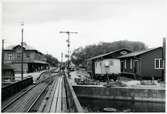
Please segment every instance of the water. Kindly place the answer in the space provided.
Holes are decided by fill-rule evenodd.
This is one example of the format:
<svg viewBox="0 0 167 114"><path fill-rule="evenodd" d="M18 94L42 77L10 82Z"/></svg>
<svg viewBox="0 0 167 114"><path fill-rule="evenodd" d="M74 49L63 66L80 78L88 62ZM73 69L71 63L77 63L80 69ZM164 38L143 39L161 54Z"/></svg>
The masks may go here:
<svg viewBox="0 0 167 114"><path fill-rule="evenodd" d="M107 112L103 110L105 109L103 108L113 108L117 110L116 112L165 112L165 103L159 103L143 102L126 101L124 100L125 101L115 100L102 99L86 98L79 98L79 100L85 112Z"/></svg>

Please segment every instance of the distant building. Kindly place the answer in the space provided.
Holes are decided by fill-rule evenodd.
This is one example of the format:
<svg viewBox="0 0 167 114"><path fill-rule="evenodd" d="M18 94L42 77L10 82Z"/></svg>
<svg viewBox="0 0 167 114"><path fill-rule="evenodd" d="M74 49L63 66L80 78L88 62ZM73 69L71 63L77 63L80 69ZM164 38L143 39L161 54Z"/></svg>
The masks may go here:
<svg viewBox="0 0 167 114"><path fill-rule="evenodd" d="M100 55L93 57L87 60L91 61L92 65L92 70L93 78L98 79L103 79L107 76L104 75L108 74L106 75L111 76L113 74L117 74L121 73L121 69L120 71L121 68L120 59L116 58L122 55L125 55L131 52L130 50L126 49L120 49L115 51L114 51Z"/></svg>
<svg viewBox="0 0 167 114"><path fill-rule="evenodd" d="M3 65L2 70L2 82L9 80L10 81L14 81L15 79L14 80L15 73L13 68L7 65Z"/></svg>
<svg viewBox="0 0 167 114"><path fill-rule="evenodd" d="M45 54L43 54L37 50L33 48L25 43L23 45L23 70L24 68L23 72L26 73L27 73L43 70L48 68L48 62L47 64L46 59L44 55ZM15 73L21 73L21 54L22 56L21 51L22 53L21 48L22 50L21 45L13 45L15 46L10 46L4 49L4 64L6 64L12 67L13 69L14 67Z"/></svg>
<svg viewBox="0 0 167 114"><path fill-rule="evenodd" d="M162 79L165 78L161 76L163 76L164 67L163 54L163 48L161 47L156 47L158 48L149 49L141 51L139 51L127 54L127 55L120 56L119 58L121 61L121 71L123 75L133 75L137 78L147 79L151 79L153 76L155 79L162 78Z"/></svg>

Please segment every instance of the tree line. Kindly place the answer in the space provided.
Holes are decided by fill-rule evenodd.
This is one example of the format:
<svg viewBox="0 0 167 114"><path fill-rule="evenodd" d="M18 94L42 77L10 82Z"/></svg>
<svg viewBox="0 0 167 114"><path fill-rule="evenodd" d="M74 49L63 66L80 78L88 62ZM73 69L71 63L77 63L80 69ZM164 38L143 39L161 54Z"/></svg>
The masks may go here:
<svg viewBox="0 0 167 114"><path fill-rule="evenodd" d="M59 62L58 59L49 54L47 54L45 55L47 63L51 64L49 65L55 67L57 66Z"/></svg>
<svg viewBox="0 0 167 114"><path fill-rule="evenodd" d="M148 48L143 42L136 41L120 40L122 41L117 41L109 43L110 42L101 42L97 44L89 45L83 48L84 47L80 47L74 50L71 56L71 60L74 64L78 66L79 65L85 66L86 64L86 60L89 58L102 54L117 50L123 48L130 49L128 50L135 51L144 50Z"/></svg>

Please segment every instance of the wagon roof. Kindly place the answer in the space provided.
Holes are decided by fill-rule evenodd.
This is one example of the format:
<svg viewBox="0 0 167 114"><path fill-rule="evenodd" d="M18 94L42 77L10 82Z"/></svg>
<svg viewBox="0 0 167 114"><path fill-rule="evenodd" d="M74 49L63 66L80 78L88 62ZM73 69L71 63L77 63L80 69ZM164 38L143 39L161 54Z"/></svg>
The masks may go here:
<svg viewBox="0 0 167 114"><path fill-rule="evenodd" d="M146 53L159 48L163 48L161 47L155 47L157 48L152 48L140 51L136 51L125 55L123 55L117 58L122 58L133 57L144 54L145 53Z"/></svg>
<svg viewBox="0 0 167 114"><path fill-rule="evenodd" d="M126 50L131 52L131 50L125 48L121 48L123 49L120 49L113 51L103 54L90 58L87 60L92 60L103 57L108 55L113 54L117 52L122 50Z"/></svg>

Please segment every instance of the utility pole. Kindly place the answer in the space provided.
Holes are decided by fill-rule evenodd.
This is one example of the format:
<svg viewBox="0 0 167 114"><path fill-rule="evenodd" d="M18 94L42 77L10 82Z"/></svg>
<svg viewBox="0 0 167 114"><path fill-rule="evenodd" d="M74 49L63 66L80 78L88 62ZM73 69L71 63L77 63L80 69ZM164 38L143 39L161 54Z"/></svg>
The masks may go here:
<svg viewBox="0 0 167 114"><path fill-rule="evenodd" d="M164 65L163 76L162 74L164 82L167 83L165 82L166 76L166 38L164 36L163 41L163 59Z"/></svg>
<svg viewBox="0 0 167 114"><path fill-rule="evenodd" d="M75 32L65 31L60 31L60 33L66 33L68 36L67 42L68 52L68 68L69 70L69 66L70 56L70 34L77 34L79 32Z"/></svg>
<svg viewBox="0 0 167 114"><path fill-rule="evenodd" d="M63 59L63 51L61 54L61 65L62 67Z"/></svg>
<svg viewBox="0 0 167 114"><path fill-rule="evenodd" d="M2 39L2 67L1 65L2 70L1 71L3 70L4 62L4 39Z"/></svg>
<svg viewBox="0 0 167 114"><path fill-rule="evenodd" d="M21 80L23 80L23 37L24 27L23 29L24 23L21 23L21 28L22 26L21 31Z"/></svg>

